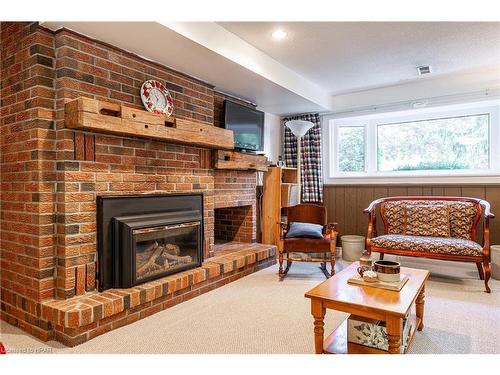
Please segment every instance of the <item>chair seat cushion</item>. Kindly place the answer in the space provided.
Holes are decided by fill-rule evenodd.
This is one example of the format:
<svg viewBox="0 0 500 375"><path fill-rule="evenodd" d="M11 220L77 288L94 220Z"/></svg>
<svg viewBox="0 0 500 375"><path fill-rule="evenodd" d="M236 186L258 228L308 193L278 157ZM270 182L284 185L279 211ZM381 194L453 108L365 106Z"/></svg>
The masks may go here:
<svg viewBox="0 0 500 375"><path fill-rule="evenodd" d="M330 251L330 237L326 236L322 238L284 238L284 251L304 252L305 253Z"/></svg>
<svg viewBox="0 0 500 375"><path fill-rule="evenodd" d="M286 238L292 238L296 237L307 238L323 238L323 226L318 224L301 222L291 222L289 226L288 230L286 234Z"/></svg>
<svg viewBox="0 0 500 375"><path fill-rule="evenodd" d="M393 234L389 234L376 237L372 239L372 246L378 248L382 248L400 250L405 250L419 252L425 252L452 255L482 256L482 247L477 243L471 240L455 238L443 237L417 236Z"/></svg>

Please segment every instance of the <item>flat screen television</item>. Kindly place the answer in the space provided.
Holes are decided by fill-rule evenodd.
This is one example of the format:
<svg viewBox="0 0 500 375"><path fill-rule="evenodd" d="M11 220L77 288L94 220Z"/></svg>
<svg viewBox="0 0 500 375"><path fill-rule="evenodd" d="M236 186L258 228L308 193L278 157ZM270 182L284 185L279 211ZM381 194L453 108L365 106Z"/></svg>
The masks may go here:
<svg viewBox="0 0 500 375"><path fill-rule="evenodd" d="M264 122L264 112L253 109L226 99L224 102L224 128L233 130L234 134L235 148L240 150L257 152L263 150Z"/></svg>

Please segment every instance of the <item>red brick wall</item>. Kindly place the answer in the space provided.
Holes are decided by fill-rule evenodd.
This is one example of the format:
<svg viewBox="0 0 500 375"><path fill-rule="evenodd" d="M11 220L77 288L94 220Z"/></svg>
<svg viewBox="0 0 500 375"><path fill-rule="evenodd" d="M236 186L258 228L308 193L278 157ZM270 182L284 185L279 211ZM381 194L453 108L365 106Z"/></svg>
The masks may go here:
<svg viewBox="0 0 500 375"><path fill-rule="evenodd" d="M54 38L52 34L39 29L35 23L10 23L2 22L0 34L1 64L1 215L1 278L2 318L21 319L26 330L34 334L44 331L38 318L40 300L54 296L54 249L53 245L55 166L55 134L53 122L55 92L54 87Z"/></svg>
<svg viewBox="0 0 500 375"><path fill-rule="evenodd" d="M58 155L58 179L61 183L58 193L57 253L58 257L57 297L65 298L94 289L95 281L96 242L95 203L96 195L188 191L205 192L205 257L209 256L209 250L213 243L213 172L210 165L202 165L202 149L159 142L121 137L85 134L64 129L64 103L81 95L125 104L141 108L140 87L145 79L156 79L164 82L171 92L174 100L174 116L212 123L214 107L212 86L99 42L81 36L66 30L55 34L55 42L57 85L57 101Z"/></svg>
<svg viewBox="0 0 500 375"><path fill-rule="evenodd" d="M113 47L66 30L54 33L39 27L36 23L17 23L1 22L1 29L1 114L2 229L1 238L2 318L42 337L45 331L39 318L40 302L51 298L67 298L95 289L96 248L95 195L184 191L202 191L205 195L205 255L209 256L214 237L214 202L230 202L236 206L244 204L255 207L255 172L214 171L206 161L209 150L140 139L92 134L64 129L64 103L81 95L142 108L138 89L143 81L151 78L163 81L173 95L175 107L174 116L214 123L214 113L220 113L220 95L214 93L212 86L178 72Z"/></svg>
<svg viewBox="0 0 500 375"><path fill-rule="evenodd" d="M214 208L218 210L215 219L215 224L216 236L220 239L232 240L246 242L255 242L256 238L256 173L249 171L236 171L216 170L214 181ZM251 209L241 209L244 206ZM224 234L225 229L229 232ZM241 228L237 227L241 223Z"/></svg>
<svg viewBox="0 0 500 375"><path fill-rule="evenodd" d="M215 209L215 219L214 230L215 242L231 242L233 241L251 243L256 241L256 230L255 209L255 205L247 205L249 206L221 208Z"/></svg>
<svg viewBox="0 0 500 375"><path fill-rule="evenodd" d="M233 207L249 205L254 205L256 200L256 196L255 192L256 188L256 173L251 171L216 170L215 174L214 183L214 202L215 208Z"/></svg>
<svg viewBox="0 0 500 375"><path fill-rule="evenodd" d="M214 185L215 189L214 196L214 203L216 208L214 226L216 239L226 241L256 242L256 224L257 220L256 215L256 174L253 172L231 171L216 170ZM224 123L223 102L227 99L254 109L255 105L246 101L232 97L226 94L214 91L214 126L223 127Z"/></svg>

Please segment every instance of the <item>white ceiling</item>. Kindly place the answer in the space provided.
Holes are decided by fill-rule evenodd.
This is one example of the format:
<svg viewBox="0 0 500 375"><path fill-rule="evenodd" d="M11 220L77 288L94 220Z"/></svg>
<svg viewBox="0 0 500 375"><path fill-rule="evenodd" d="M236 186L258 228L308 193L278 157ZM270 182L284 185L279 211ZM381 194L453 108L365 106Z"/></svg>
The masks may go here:
<svg viewBox="0 0 500 375"><path fill-rule="evenodd" d="M131 52L214 85L216 89L257 104L261 110L277 115L315 111L321 111L329 108L324 102L329 100L327 93L319 93L321 89L268 57L260 51L241 40L220 26L212 22L198 23L177 23L163 24L155 22L80 22L48 21L40 24L52 30L57 30L64 27ZM241 45L248 47L239 54L254 66L245 66L245 64L217 49L236 52ZM265 74L268 63L274 63L272 74ZM198 35L209 36L208 40L199 40ZM281 72L285 79L278 79ZM294 83L289 88L287 83Z"/></svg>
<svg viewBox="0 0 500 375"><path fill-rule="evenodd" d="M261 110L279 115L319 111L347 111L357 108L419 99L431 96L444 96L500 88L500 23L459 23L439 22L435 23L337 22L220 22L45 22L41 24L53 30L65 27L116 46L213 84L216 89L256 103ZM422 64L431 64L434 73L424 77L417 76L415 67ZM272 39L271 34L278 26L290 33L288 38L279 42Z"/></svg>
<svg viewBox="0 0 500 375"><path fill-rule="evenodd" d="M404 83L419 79L415 67L421 65L431 65L433 73L428 77L434 77L476 69L495 66L499 70L500 62L500 23L469 22L281 22L221 22L220 25L308 80L313 82L332 94L346 93ZM270 34L279 27L289 33L285 40L275 41Z"/></svg>

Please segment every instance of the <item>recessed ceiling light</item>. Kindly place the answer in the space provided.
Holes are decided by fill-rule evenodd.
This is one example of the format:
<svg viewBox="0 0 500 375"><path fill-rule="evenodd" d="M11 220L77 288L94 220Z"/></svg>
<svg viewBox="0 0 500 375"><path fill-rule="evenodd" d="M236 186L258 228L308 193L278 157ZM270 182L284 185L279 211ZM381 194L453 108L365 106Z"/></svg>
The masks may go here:
<svg viewBox="0 0 500 375"><path fill-rule="evenodd" d="M279 29L272 33L272 37L277 40L282 40L286 38L288 34L287 33L286 31Z"/></svg>

